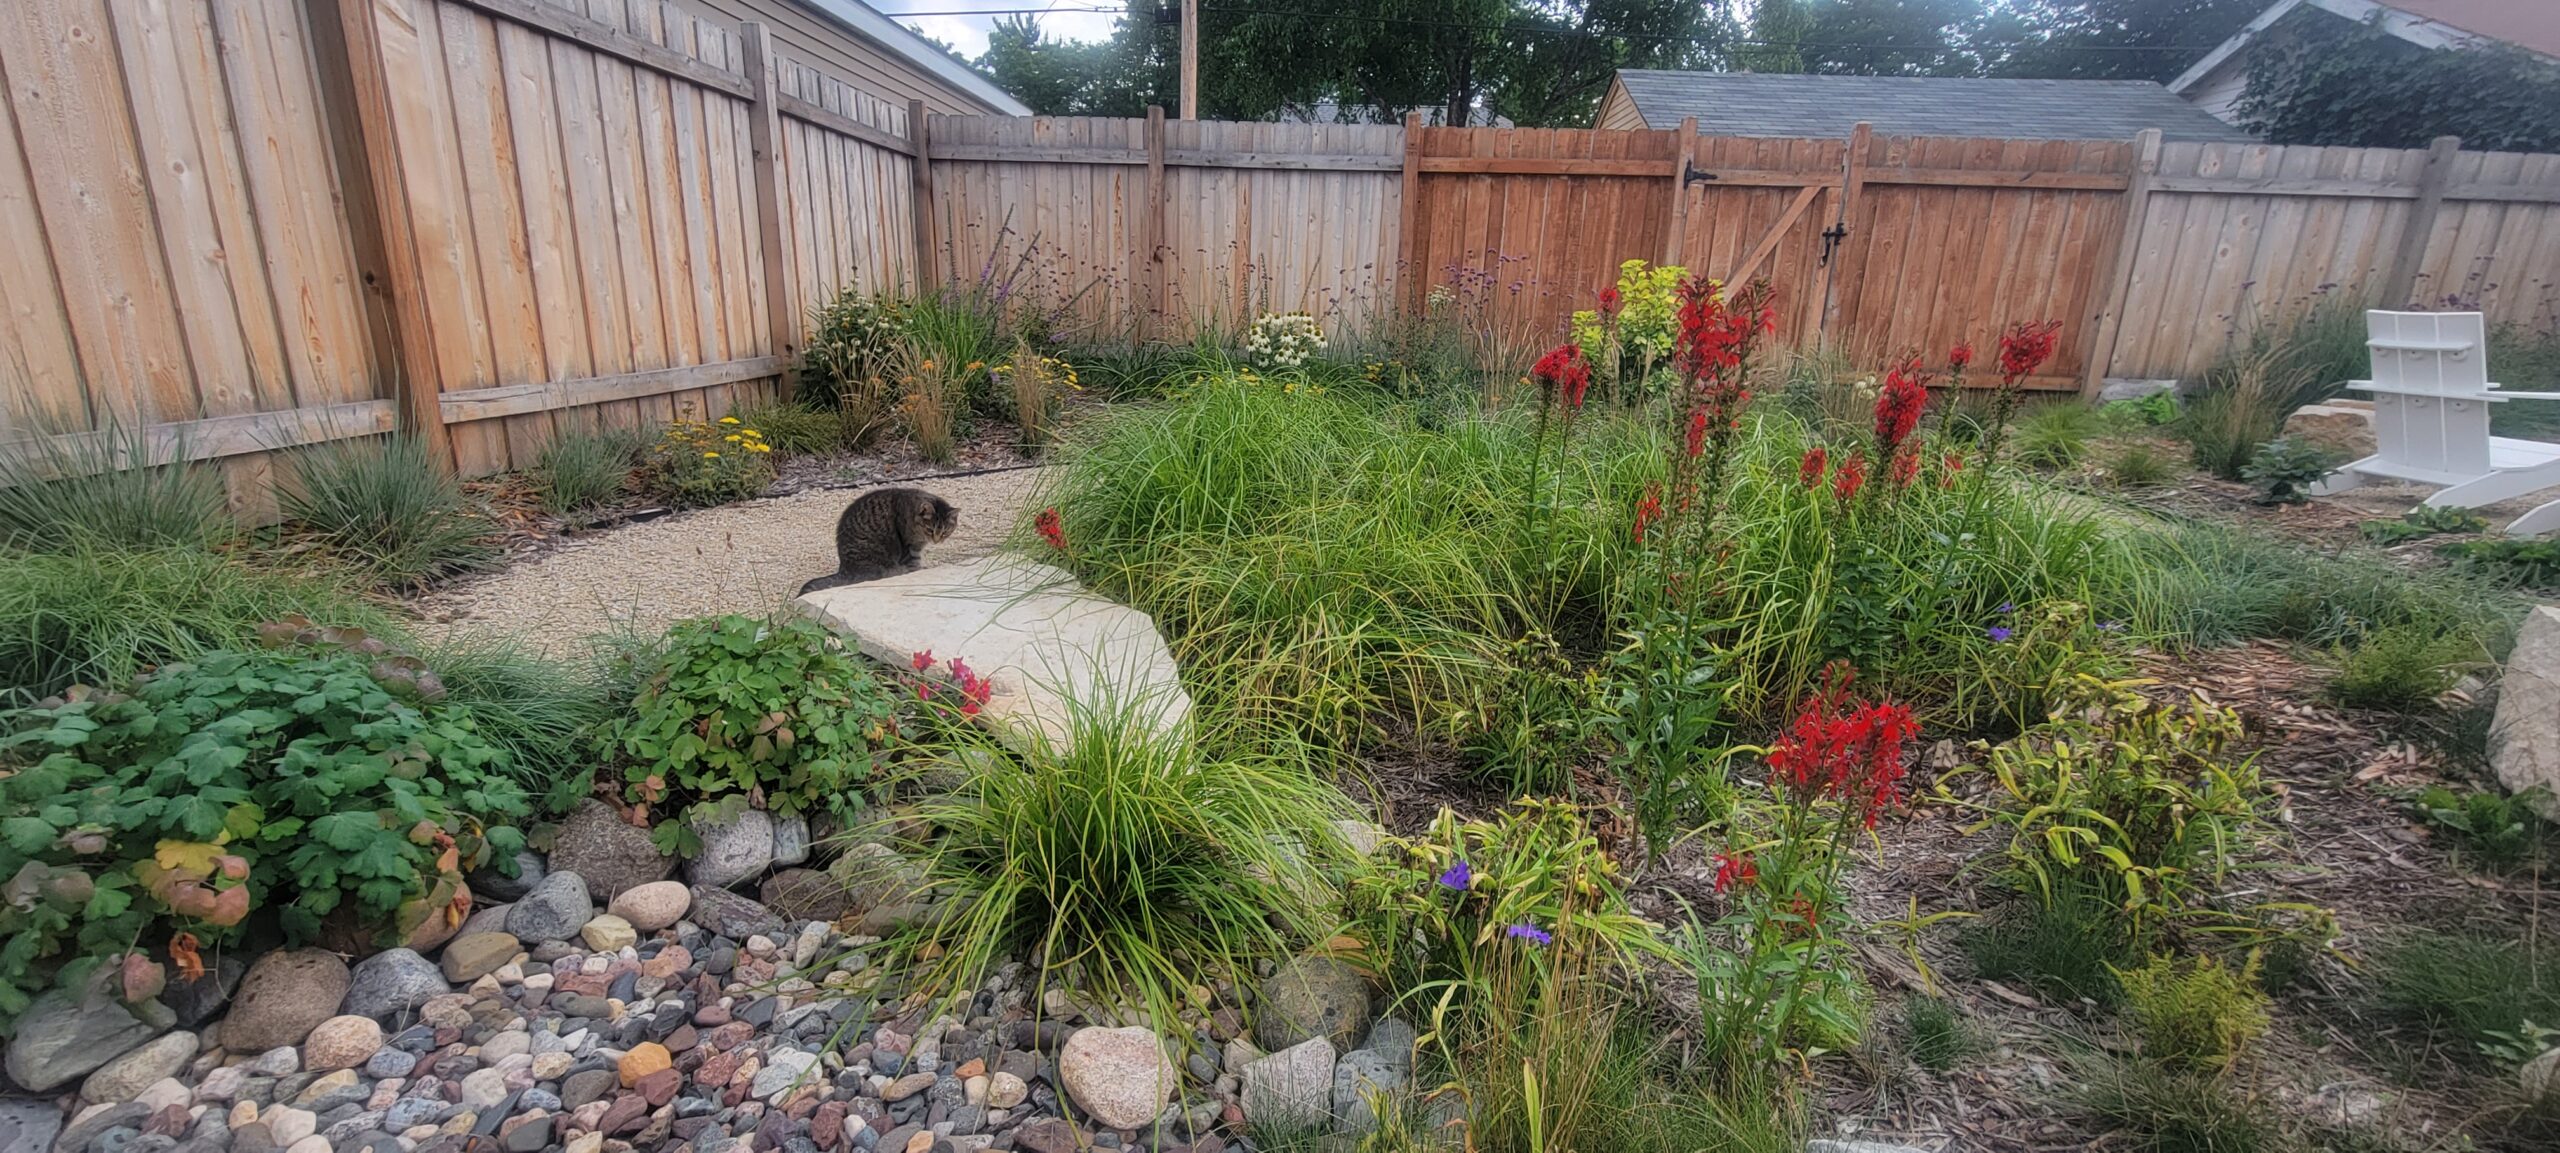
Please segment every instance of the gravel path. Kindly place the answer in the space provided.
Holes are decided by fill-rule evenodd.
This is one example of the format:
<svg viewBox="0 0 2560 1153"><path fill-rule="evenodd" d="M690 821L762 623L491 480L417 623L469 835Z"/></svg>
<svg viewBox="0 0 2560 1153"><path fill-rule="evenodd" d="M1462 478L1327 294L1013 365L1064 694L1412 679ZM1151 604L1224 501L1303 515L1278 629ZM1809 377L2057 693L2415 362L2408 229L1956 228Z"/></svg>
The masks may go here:
<svg viewBox="0 0 2560 1153"><path fill-rule="evenodd" d="M834 570L833 527L843 508L867 488L815 491L677 514L580 539L493 573L436 591L413 604L424 632L437 637L483 633L504 637L532 651L563 657L578 655L584 638L631 627L653 634L675 620L727 612L761 613L782 604L807 579ZM1018 523L1043 472L1021 470L904 482L942 496L960 509L959 531L924 554L927 567L995 552Z"/></svg>

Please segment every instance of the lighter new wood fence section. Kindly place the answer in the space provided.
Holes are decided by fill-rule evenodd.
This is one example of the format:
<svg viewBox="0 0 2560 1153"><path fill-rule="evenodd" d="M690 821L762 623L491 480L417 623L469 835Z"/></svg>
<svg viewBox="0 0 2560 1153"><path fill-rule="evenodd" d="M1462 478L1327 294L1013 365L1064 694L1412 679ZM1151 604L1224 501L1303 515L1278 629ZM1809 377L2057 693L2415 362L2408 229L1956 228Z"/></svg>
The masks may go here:
<svg viewBox="0 0 2560 1153"><path fill-rule="evenodd" d="M377 373L300 7L292 0L14 0L0 7L0 57L10 114L0 118L0 336L8 396L0 406L0 429L25 434L166 425L160 438L198 456L309 440L298 419L232 420L375 399ZM271 507L268 453L251 451L225 462L233 500L252 513ZM373 429L372 409L338 410L352 434ZM174 435L207 418L223 418L196 437Z"/></svg>

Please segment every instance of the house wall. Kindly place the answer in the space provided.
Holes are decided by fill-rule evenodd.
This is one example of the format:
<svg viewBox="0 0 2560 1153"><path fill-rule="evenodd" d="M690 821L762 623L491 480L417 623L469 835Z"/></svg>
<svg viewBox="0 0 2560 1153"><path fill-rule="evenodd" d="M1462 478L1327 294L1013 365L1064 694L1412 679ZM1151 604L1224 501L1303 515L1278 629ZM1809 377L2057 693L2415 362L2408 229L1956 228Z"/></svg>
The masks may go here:
<svg viewBox="0 0 2560 1153"><path fill-rule="evenodd" d="M2195 86L2180 94L2204 111L2227 123L2238 125L2240 120L2237 106L2247 87L2246 54L2235 55L2207 74Z"/></svg>
<svg viewBox="0 0 2560 1153"><path fill-rule="evenodd" d="M1599 108L1595 124L1596 128L1607 130L1639 130L1649 127L1620 82L1613 80L1610 87Z"/></svg>
<svg viewBox="0 0 2560 1153"><path fill-rule="evenodd" d="M966 115L1011 113L1012 109L999 108L904 59L898 53L847 28L794 0L669 0L674 6L729 26L748 19L768 24L778 48L788 55L898 107L913 99L923 99L929 112Z"/></svg>

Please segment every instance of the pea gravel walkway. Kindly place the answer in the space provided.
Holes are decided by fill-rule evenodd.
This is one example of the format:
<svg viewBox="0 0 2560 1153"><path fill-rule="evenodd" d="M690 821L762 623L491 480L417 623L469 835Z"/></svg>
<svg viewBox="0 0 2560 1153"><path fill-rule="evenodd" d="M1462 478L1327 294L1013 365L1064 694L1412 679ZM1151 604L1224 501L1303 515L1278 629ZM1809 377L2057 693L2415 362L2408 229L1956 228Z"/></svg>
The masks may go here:
<svg viewBox="0 0 2560 1153"><path fill-rule="evenodd" d="M494 636L555 658L583 655L584 639L628 627L652 635L675 620L727 612L762 613L780 606L809 578L834 570L833 524L845 506L867 488L815 491L677 514L611 530L568 543L493 573L438 590L413 604L422 632L438 637ZM950 540L926 548L927 567L994 553L1019 522L1042 474L1040 469L1021 470L902 482L941 495L960 509L959 529Z"/></svg>

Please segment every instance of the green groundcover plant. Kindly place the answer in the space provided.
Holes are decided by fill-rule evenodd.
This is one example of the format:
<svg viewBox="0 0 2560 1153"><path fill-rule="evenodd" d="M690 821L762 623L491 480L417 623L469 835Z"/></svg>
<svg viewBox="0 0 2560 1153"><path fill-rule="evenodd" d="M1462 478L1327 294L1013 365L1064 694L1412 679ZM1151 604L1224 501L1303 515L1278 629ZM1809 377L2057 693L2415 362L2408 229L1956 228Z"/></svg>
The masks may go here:
<svg viewBox="0 0 2560 1153"><path fill-rule="evenodd" d="M494 857L506 860L523 842L513 824L530 815L526 794L506 775L505 754L480 736L466 708L439 703L441 688L415 667L365 651L289 649L222 651L159 669L120 692L83 691L60 703L0 715L0 867L10 899L0 906L0 1017L19 1012L68 953L95 955L168 936L173 956L236 934L253 917L271 919L290 940L310 939L342 906L381 940L401 940L431 917L458 915L463 873Z"/></svg>
<svg viewBox="0 0 2560 1153"><path fill-rule="evenodd" d="M621 759L625 798L681 820L660 820L653 834L663 850L691 852L700 848L693 821L730 819L749 805L785 815L859 808L860 787L871 781L897 740L898 716L892 689L820 625L794 616L770 620L733 615L684 621L672 627L636 700L605 729L607 748Z"/></svg>

